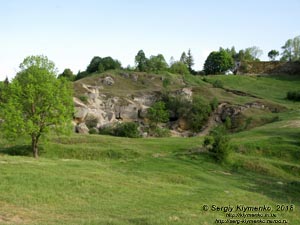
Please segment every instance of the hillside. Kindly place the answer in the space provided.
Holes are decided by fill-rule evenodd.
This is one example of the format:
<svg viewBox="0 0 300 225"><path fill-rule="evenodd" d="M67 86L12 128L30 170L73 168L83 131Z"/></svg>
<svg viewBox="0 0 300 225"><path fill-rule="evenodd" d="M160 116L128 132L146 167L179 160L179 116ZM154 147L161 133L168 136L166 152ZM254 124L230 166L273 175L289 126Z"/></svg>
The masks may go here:
<svg viewBox="0 0 300 225"><path fill-rule="evenodd" d="M300 103L288 101L286 97L287 91L300 89L300 76L206 76L183 76L171 74L152 74L118 71L110 71L79 80L74 83L76 108L83 108L85 116L77 117L78 122L84 122L90 113L102 110L105 114L102 118L103 125L107 120L108 111L114 113L118 102L126 102L121 112L124 121L135 118L131 111L135 106L148 107L166 90L172 93L199 96L208 103L217 97L220 108L212 114L214 123L221 123L220 118L226 114L240 122L239 129L232 130L230 135L233 151L227 164L218 164L201 148L204 138L198 135L190 138L173 137L165 138L124 138L99 135L89 135L75 134L59 137L53 134L42 140L41 159L33 160L25 138L21 137L13 142L0 138L0 224L105 224L124 225L128 224L153 225L165 224L206 225L215 224L216 219L228 219L222 211L203 210L203 205L216 205L220 207L241 205L248 206L271 206L276 220L287 220L289 225L298 225L300 221ZM115 105L104 108L100 105L108 100ZM278 211L277 205L289 208ZM247 219L260 219L256 217Z"/></svg>

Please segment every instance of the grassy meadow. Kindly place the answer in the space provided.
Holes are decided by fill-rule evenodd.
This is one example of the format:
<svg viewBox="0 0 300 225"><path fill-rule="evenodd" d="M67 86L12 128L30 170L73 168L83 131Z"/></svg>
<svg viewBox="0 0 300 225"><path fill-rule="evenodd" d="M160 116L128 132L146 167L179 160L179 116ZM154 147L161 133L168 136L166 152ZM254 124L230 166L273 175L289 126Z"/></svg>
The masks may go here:
<svg viewBox="0 0 300 225"><path fill-rule="evenodd" d="M22 137L11 142L0 137L0 224L15 224L50 225L54 224L79 225L167 225L171 224L190 225L206 225L217 224L215 219L227 219L224 212L211 210L213 204L220 207L241 205L250 206L271 206L277 220L287 220L290 225L300 225L300 104L284 99L288 90L297 90L300 86L300 77L228 76L208 76L207 81L221 80L225 89L215 88L209 83L203 81L201 77L184 78L198 94L208 98L218 97L219 101L241 104L258 100L253 96L237 96L224 90L239 90L260 98L259 100L285 109L277 113L267 113L258 116L278 116L276 121L236 133L230 134L232 149L229 162L225 164L217 164L208 153L202 150L203 137L181 138L141 138L135 139L96 135L83 135L57 136L53 134L43 138L40 145L41 155L38 160L32 158L27 139ZM153 87L157 88L160 80L152 80ZM277 210L277 205L288 207L289 210ZM255 118L256 111L247 112ZM204 205L210 206L208 211L203 210ZM177 79L174 83L179 88L180 83ZM139 91L140 87L136 85L134 91Z"/></svg>

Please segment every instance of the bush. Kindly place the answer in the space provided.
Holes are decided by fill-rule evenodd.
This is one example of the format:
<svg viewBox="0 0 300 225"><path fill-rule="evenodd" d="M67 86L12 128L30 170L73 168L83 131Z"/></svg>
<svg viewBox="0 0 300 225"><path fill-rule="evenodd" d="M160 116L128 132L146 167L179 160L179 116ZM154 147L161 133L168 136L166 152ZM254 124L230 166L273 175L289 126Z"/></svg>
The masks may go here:
<svg viewBox="0 0 300 225"><path fill-rule="evenodd" d="M116 136L123 137L136 138L140 137L140 134L138 128L138 124L137 124L133 122L126 122L128 123L124 123L118 124L114 131L114 135Z"/></svg>
<svg viewBox="0 0 300 225"><path fill-rule="evenodd" d="M197 132L201 131L203 126L204 126L208 119L211 112L211 108L210 105L205 103L200 97L195 97L197 98L194 98L190 109L188 114L187 118L186 118L190 127L193 131Z"/></svg>
<svg viewBox="0 0 300 225"><path fill-rule="evenodd" d="M165 103L167 109L172 112L171 115L171 119L174 121L180 118L181 118L187 121L188 125L193 131L197 132L201 131L201 130L203 126L207 121L211 112L211 107L210 105L205 103L200 97L195 97L192 102L181 96L178 96L174 97L170 95L166 94L162 97L162 99Z"/></svg>
<svg viewBox="0 0 300 225"><path fill-rule="evenodd" d="M87 102L88 104L88 97L86 95L82 95L80 96L79 97L80 101L81 101L86 104Z"/></svg>
<svg viewBox="0 0 300 225"><path fill-rule="evenodd" d="M214 88L223 88L223 84L221 80L215 80L212 84Z"/></svg>
<svg viewBox="0 0 300 225"><path fill-rule="evenodd" d="M94 128L89 129L89 134L98 134L99 132L97 128L93 127Z"/></svg>
<svg viewBox="0 0 300 225"><path fill-rule="evenodd" d="M226 134L226 130L224 126L218 126L211 131L209 136L205 137L204 143L203 145L211 154L212 152L213 158L218 162L222 162L220 163L226 162L231 151L230 143L230 139L229 138Z"/></svg>
<svg viewBox="0 0 300 225"><path fill-rule="evenodd" d="M287 99L290 100L296 101L300 101L300 91L290 91L288 92L287 93Z"/></svg>
<svg viewBox="0 0 300 225"><path fill-rule="evenodd" d="M212 110L216 110L218 106L219 103L217 98L215 96L211 102L210 101L210 106Z"/></svg>
<svg viewBox="0 0 300 225"><path fill-rule="evenodd" d="M98 118L97 118L93 116L88 118L87 118L85 122L86 125L89 129L96 128L98 124Z"/></svg>
<svg viewBox="0 0 300 225"><path fill-rule="evenodd" d="M169 113L165 106L165 103L160 101L155 103L148 109L148 113L147 116L151 123L151 125L157 127L158 123L168 122L169 118Z"/></svg>
<svg viewBox="0 0 300 225"><path fill-rule="evenodd" d="M150 135L156 137L170 137L171 135L171 133L169 129L162 128L158 127L154 128L150 130Z"/></svg>
<svg viewBox="0 0 300 225"><path fill-rule="evenodd" d="M175 62L175 63L171 65L170 69L170 73L171 72L175 74L179 74L183 75L188 74L190 73L187 66L182 62Z"/></svg>
<svg viewBox="0 0 300 225"><path fill-rule="evenodd" d="M99 134L104 135L114 135L114 128L111 126L105 126L107 127L103 127L99 129Z"/></svg>

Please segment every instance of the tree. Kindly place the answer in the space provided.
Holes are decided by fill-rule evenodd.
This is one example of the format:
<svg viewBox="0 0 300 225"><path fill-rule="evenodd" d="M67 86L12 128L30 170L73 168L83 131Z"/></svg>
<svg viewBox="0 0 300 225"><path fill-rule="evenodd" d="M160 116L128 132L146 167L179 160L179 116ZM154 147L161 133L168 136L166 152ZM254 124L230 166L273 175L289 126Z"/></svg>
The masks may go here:
<svg viewBox="0 0 300 225"><path fill-rule="evenodd" d="M98 67L101 60L102 59L98 56L95 56L91 61L86 70L86 72L91 73L97 72L98 71Z"/></svg>
<svg viewBox="0 0 300 225"><path fill-rule="evenodd" d="M63 72L63 73L58 76L59 80L60 78L64 78L70 81L73 81L75 78L75 76L71 70L72 69L66 68Z"/></svg>
<svg viewBox="0 0 300 225"><path fill-rule="evenodd" d="M181 62L183 63L186 64L187 56L185 52L184 52L181 54L180 61Z"/></svg>
<svg viewBox="0 0 300 225"><path fill-rule="evenodd" d="M224 50L222 50L218 52L215 51L210 53L210 54L207 58L204 64L204 70L206 74L221 74L228 70L233 68L234 64L233 59L229 53Z"/></svg>
<svg viewBox="0 0 300 225"><path fill-rule="evenodd" d="M158 123L167 122L169 119L169 112L166 110L165 103L160 101L155 103L148 109L148 118L153 126L157 127Z"/></svg>
<svg viewBox="0 0 300 225"><path fill-rule="evenodd" d="M6 137L11 138L21 135L29 135L31 138L31 145L33 154L35 158L39 158L38 145L41 135L45 134L52 128L59 128L60 131L71 122L73 110L72 91L69 83L64 79L56 79L56 69L54 63L44 56L31 56L24 59L23 63L20 66L21 70L12 81L4 93L6 101L1 104L1 108L0 115L4 122L0 125Z"/></svg>
<svg viewBox="0 0 300 225"><path fill-rule="evenodd" d="M186 75L184 74L189 74L189 71L186 65L183 63L179 61L174 63L173 63L170 68L170 72L177 74Z"/></svg>
<svg viewBox="0 0 300 225"><path fill-rule="evenodd" d="M137 66L138 71L143 72L145 72L147 69L147 63L148 59L147 59L143 50L140 50L135 57L135 62Z"/></svg>
<svg viewBox="0 0 300 225"><path fill-rule="evenodd" d="M147 62L147 70L150 71L157 72L166 71L168 67L168 65L165 60L164 56L161 54L156 55L158 56L151 56L149 60Z"/></svg>
<svg viewBox="0 0 300 225"><path fill-rule="evenodd" d="M297 36L293 39L288 39L285 44L286 45L282 46L283 51L282 54L281 61L290 61L288 62L300 60L300 36Z"/></svg>
<svg viewBox="0 0 300 225"><path fill-rule="evenodd" d="M268 52L268 57L269 57L271 61L275 61L276 57L279 56L279 52L276 50L272 50Z"/></svg>
<svg viewBox="0 0 300 225"><path fill-rule="evenodd" d="M191 74L192 72L193 74L192 66L194 65L194 61L193 57L191 53L191 51L189 48L186 59L186 64Z"/></svg>
<svg viewBox="0 0 300 225"><path fill-rule="evenodd" d="M119 69L121 68L121 64L118 60L114 60L112 57L108 56L108 57L101 58L101 59L98 65L98 72L103 72L109 70Z"/></svg>
<svg viewBox="0 0 300 225"><path fill-rule="evenodd" d="M255 61L260 61L259 58L263 53L263 52L259 47L255 46L247 48L244 50L240 50L238 54L237 53L235 59L239 61L250 61L248 62Z"/></svg>

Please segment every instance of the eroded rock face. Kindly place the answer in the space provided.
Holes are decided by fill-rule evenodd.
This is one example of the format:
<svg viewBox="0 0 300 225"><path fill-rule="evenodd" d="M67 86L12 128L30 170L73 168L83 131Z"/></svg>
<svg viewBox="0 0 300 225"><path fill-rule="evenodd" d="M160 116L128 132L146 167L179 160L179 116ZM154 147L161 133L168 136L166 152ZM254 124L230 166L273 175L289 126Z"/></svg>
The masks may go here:
<svg viewBox="0 0 300 225"><path fill-rule="evenodd" d="M103 80L103 84L106 85L110 86L114 85L115 82L114 82L113 78L108 76L109 77L105 77Z"/></svg>
<svg viewBox="0 0 300 225"><path fill-rule="evenodd" d="M84 134L88 134L89 133L89 129L86 125L85 123L82 123L78 124L75 128L77 133Z"/></svg>
<svg viewBox="0 0 300 225"><path fill-rule="evenodd" d="M136 121L143 120L146 116L148 108L155 102L157 98L156 94L146 94L134 96L126 96L122 97L114 96L109 96L105 94L101 93L101 86L89 86L82 83L82 86L86 92L87 100L86 102L82 102L80 99L76 98L73 99L75 106L75 112L74 116L75 122L79 123L88 122L91 120L97 120L97 128L112 124L118 121ZM109 81L111 79L106 79Z"/></svg>

